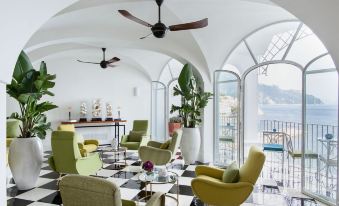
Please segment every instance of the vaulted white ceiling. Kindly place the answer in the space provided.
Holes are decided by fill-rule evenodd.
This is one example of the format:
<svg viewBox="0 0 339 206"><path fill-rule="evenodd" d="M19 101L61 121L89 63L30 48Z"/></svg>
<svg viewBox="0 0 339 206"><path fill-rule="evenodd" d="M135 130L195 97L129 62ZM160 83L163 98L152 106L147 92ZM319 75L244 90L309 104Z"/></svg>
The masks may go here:
<svg viewBox="0 0 339 206"><path fill-rule="evenodd" d="M34 62L66 54L71 57L96 61L101 58L101 52L99 48L104 47L108 48L107 54L121 56L122 63L131 65L142 71L152 80L157 80L163 67L170 58L175 58L183 63L190 62L197 68L206 80L210 80L214 70L222 68L226 58L231 50L235 47L242 38L257 29L275 22L295 19L294 16L267 0L166 0L162 8L162 21L167 25L193 21L209 17L209 26L203 29L177 32L168 32L164 39L157 39L152 36L143 40L138 39L150 33L150 30L123 17L116 11L120 9L126 9L136 16L151 23L155 23L157 19L157 8L154 0L81 0L60 12L47 22L39 31L35 33L27 44L25 49Z"/></svg>

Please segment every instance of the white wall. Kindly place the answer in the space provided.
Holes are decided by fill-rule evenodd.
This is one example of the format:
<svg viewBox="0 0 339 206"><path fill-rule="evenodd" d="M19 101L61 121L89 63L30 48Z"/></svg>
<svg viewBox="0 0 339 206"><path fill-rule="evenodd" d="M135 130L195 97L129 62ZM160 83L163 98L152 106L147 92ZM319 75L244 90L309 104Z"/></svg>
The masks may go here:
<svg viewBox="0 0 339 206"><path fill-rule="evenodd" d="M0 160L0 174L1 172L0 179L0 205L6 205L7 200L6 195L6 164L5 166L6 158L6 141L4 137L6 136L5 118L6 110L6 89L5 91L6 85L0 82L0 132Z"/></svg>
<svg viewBox="0 0 339 206"><path fill-rule="evenodd" d="M52 122L53 130L63 121L68 120L68 107L72 107L72 118L79 119L80 104L83 100L87 102L88 112L88 117L91 118L92 105L92 101L97 98L102 99L103 113L103 117L106 114L105 103L109 101L113 107L115 116L117 116L116 108L119 106L122 107L121 118L128 120L126 133L130 130L134 119L150 119L150 80L143 74L137 70L124 65L117 67L103 70L97 65L84 64L76 62L74 58L63 59L59 58L46 61L49 73L56 74L56 86L52 89L56 96L45 98L56 104L58 108L47 113L48 120ZM84 129L78 129L79 132L87 134L106 134L112 138L112 130L110 131L106 128L97 128L92 130ZM17 104L13 98L7 97L8 108L7 109L7 116L18 109ZM50 133L44 142L44 149L50 149ZM133 90L134 86L139 88L139 96L134 96Z"/></svg>

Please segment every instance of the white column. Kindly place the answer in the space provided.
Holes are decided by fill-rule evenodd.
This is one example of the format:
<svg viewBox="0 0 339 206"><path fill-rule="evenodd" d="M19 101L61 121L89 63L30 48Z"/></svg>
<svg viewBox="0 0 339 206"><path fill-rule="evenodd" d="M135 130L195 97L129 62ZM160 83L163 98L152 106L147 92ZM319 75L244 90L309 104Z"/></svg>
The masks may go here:
<svg viewBox="0 0 339 206"><path fill-rule="evenodd" d="M245 114L244 131L244 145L245 143L244 154L246 158L248 151L248 147L247 149L248 144L252 144L260 141L259 137L258 136L258 130L257 126L258 122L258 93L257 89L258 79L257 75L256 70L251 72L251 73L247 75L245 85L245 106L244 110Z"/></svg>
<svg viewBox="0 0 339 206"><path fill-rule="evenodd" d="M7 205L6 190L6 84L0 82L0 205Z"/></svg>

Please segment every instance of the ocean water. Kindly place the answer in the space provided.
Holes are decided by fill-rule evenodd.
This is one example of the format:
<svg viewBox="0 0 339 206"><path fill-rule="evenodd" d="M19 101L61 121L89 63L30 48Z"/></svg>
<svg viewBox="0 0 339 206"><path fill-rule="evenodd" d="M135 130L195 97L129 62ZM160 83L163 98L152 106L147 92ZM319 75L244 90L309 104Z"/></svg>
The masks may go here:
<svg viewBox="0 0 339 206"><path fill-rule="evenodd" d="M260 104L258 113L260 120L272 120L292 122L296 122L301 123L302 121L302 108L301 104L276 104L278 105ZM306 110L306 122L309 124L318 124L325 125L338 126L338 107L335 105L307 105Z"/></svg>

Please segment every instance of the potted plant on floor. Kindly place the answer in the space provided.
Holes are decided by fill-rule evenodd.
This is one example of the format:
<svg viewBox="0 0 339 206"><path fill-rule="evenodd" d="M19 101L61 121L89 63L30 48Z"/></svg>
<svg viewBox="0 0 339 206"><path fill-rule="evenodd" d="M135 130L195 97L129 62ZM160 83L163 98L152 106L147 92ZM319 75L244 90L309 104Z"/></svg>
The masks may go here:
<svg viewBox="0 0 339 206"><path fill-rule="evenodd" d="M47 101L42 101L41 98L46 95L53 96L55 95L48 90L54 87L55 83L53 80L57 77L47 73L47 68L45 63L41 61L40 70L38 71L34 69L27 55L22 51L18 58L14 71L11 84L7 85L7 93L18 102L20 110L21 111L11 114L11 118L21 121L20 130L20 136L12 141L9 150L9 164L15 182L19 190L25 190L33 188L35 185L40 173L42 162L43 149L41 139L44 139L46 135L46 131L50 129L51 123L47 122L47 118L45 112L57 108L57 106Z"/></svg>
<svg viewBox="0 0 339 206"><path fill-rule="evenodd" d="M171 137L176 130L181 128L182 122L182 118L180 117L174 116L176 117L171 117L169 120L168 126L169 132L169 134Z"/></svg>
<svg viewBox="0 0 339 206"><path fill-rule="evenodd" d="M179 76L178 80L178 84L174 88L174 96L181 96L182 98L181 106L173 105L172 104L171 113L178 111L182 119L184 128L180 146L184 159L186 164L194 164L197 159L200 147L201 142L200 131L198 125L202 122L201 117L201 111L207 106L208 100L212 98L212 93L208 92L203 92L202 88L198 86L196 77L194 75L190 64L185 64Z"/></svg>

